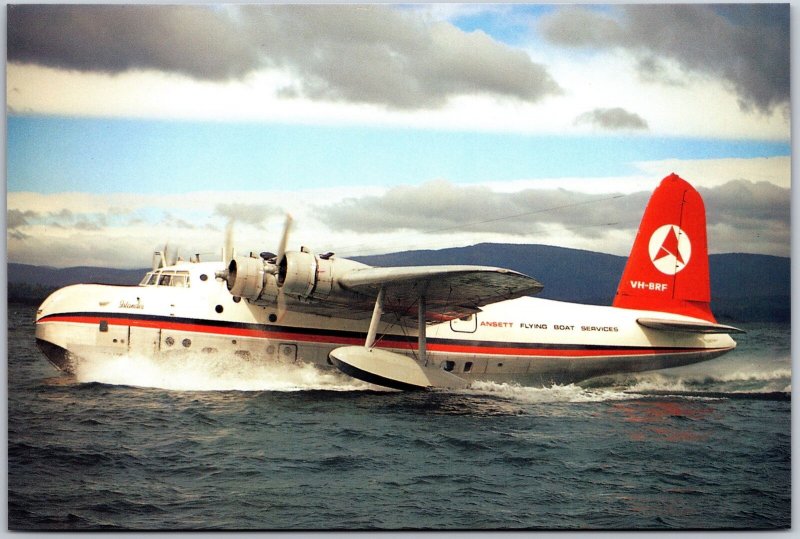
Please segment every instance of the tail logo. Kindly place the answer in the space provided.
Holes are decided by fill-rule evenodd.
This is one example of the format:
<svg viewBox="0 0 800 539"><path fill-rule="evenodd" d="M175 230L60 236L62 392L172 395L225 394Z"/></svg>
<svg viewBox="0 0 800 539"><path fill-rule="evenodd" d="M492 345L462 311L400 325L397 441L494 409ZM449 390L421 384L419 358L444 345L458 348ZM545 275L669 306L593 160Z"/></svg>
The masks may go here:
<svg viewBox="0 0 800 539"><path fill-rule="evenodd" d="M691 257L691 242L687 234L677 225L663 225L654 231L649 242L649 256L654 266L661 272L668 275L674 275L686 267Z"/></svg>

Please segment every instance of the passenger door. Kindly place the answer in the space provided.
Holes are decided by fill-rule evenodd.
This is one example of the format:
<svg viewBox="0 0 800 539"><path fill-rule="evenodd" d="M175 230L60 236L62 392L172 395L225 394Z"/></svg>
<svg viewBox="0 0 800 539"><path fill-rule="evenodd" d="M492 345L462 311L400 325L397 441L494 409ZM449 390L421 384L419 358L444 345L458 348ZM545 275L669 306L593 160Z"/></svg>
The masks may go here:
<svg viewBox="0 0 800 539"><path fill-rule="evenodd" d="M139 355L152 356L159 351L160 346L161 330L156 328L150 328L134 326L129 326L128 338L129 350L130 353Z"/></svg>

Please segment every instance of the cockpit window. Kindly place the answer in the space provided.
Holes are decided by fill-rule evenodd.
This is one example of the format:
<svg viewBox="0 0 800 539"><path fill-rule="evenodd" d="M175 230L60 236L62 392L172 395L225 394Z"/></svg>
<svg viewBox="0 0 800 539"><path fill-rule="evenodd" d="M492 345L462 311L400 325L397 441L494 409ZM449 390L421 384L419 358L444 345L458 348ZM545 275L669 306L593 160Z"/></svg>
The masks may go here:
<svg viewBox="0 0 800 539"><path fill-rule="evenodd" d="M139 286L162 286L185 287L189 287L189 272L175 271L158 271L156 272L149 272L141 282Z"/></svg>

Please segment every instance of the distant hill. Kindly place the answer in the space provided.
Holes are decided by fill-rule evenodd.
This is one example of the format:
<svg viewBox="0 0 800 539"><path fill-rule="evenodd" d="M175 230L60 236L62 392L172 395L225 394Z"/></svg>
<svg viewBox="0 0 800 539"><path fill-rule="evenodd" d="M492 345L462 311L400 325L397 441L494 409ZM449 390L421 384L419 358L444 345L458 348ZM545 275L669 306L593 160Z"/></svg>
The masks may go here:
<svg viewBox="0 0 800 539"><path fill-rule="evenodd" d="M432 250L420 250L355 258L365 263L378 266L393 266L448 264L472 264L497 266L516 270L536 278L546 286L539 297L600 305L611 305L627 257L581 250L539 245L492 244L485 243L467 247ZM789 321L791 297L790 258L748 254L721 254L710 256L712 304L716 316L722 321ZM52 291L65 285L79 283L137 284L149 268L126 270L93 267L55 268L8 263L9 301L38 303Z"/></svg>
<svg viewBox="0 0 800 539"><path fill-rule="evenodd" d="M544 289L538 297L567 301L610 306L613 300L627 257L574 249L540 245L479 244L469 247L413 251L357 258L362 262L372 265L478 264L509 268L530 275L544 284ZM719 320L732 322L751 321L790 321L791 288L790 258L737 253L709 255L713 311Z"/></svg>
<svg viewBox="0 0 800 539"><path fill-rule="evenodd" d="M8 302L39 303L53 291L64 286L81 283L94 283L127 285L138 284L150 268L136 269L121 269L94 267L84 267L58 268L12 263L7 263Z"/></svg>
<svg viewBox="0 0 800 539"><path fill-rule="evenodd" d="M59 287L71 284L86 283L119 284L138 284L150 268L136 269L119 269L95 267L74 267L61 269L44 266L8 263L8 283L33 283L46 286Z"/></svg>

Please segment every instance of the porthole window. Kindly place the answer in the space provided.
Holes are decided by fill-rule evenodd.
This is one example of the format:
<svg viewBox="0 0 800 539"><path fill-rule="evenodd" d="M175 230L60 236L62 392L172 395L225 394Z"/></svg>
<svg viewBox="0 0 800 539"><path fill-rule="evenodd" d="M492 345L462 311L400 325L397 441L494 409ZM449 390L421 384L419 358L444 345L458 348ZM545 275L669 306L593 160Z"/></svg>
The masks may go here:
<svg viewBox="0 0 800 539"><path fill-rule="evenodd" d="M190 347L191 345L191 340L187 338L186 338L182 340L182 345L186 348Z"/></svg>
<svg viewBox="0 0 800 539"><path fill-rule="evenodd" d="M224 309L222 305L216 305L215 310L218 313L222 313Z"/></svg>
<svg viewBox="0 0 800 539"><path fill-rule="evenodd" d="M208 277L206 274L201 274L199 278L200 278L201 281L207 281Z"/></svg>
<svg viewBox="0 0 800 539"><path fill-rule="evenodd" d="M277 317L275 313L269 315L269 320L271 323L275 323L277 321Z"/></svg>
<svg viewBox="0 0 800 539"><path fill-rule="evenodd" d="M101 320L99 324L99 331L102 332L108 332L108 322L104 320Z"/></svg>
<svg viewBox="0 0 800 539"><path fill-rule="evenodd" d="M443 368L445 371L450 372L453 370L455 365L454 361L448 361L450 360L443 362Z"/></svg>
<svg viewBox="0 0 800 539"><path fill-rule="evenodd" d="M473 364L473 362L466 362L465 361L463 373L468 373L471 371Z"/></svg>
<svg viewBox="0 0 800 539"><path fill-rule="evenodd" d="M170 336L167 336L165 340L165 344L168 346L173 346L175 341L174 342L174 338Z"/></svg>

